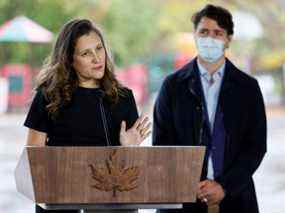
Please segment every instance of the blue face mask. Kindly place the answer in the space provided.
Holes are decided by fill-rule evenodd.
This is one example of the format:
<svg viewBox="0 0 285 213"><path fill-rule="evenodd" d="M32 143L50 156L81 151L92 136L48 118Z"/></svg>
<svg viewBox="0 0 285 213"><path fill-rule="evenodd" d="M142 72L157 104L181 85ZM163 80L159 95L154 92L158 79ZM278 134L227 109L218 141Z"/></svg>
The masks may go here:
<svg viewBox="0 0 285 213"><path fill-rule="evenodd" d="M224 54L225 44L223 41L209 37L197 37L196 41L198 52L201 58L206 61L210 63L213 63L219 60Z"/></svg>

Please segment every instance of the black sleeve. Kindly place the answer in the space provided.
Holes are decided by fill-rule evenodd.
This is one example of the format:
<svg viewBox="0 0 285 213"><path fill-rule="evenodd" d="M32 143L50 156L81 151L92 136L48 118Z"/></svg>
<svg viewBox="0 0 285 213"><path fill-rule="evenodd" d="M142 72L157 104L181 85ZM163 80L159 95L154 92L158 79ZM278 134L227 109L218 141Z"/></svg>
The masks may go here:
<svg viewBox="0 0 285 213"><path fill-rule="evenodd" d="M173 96L171 94L171 86L169 78L166 78L162 85L155 103L153 115L153 145L173 145L175 141L174 124L173 111L172 107L173 99L172 101Z"/></svg>
<svg viewBox="0 0 285 213"><path fill-rule="evenodd" d="M38 90L33 100L26 118L24 125L25 126L32 129L43 132L48 132L48 113L46 110L47 101L45 100L44 96L40 90Z"/></svg>
<svg viewBox="0 0 285 213"><path fill-rule="evenodd" d="M127 129L133 126L133 125L138 118L138 113L136 104L134 96L132 91L130 89L128 92L128 105L127 107L128 109L125 120L126 120L126 123Z"/></svg>
<svg viewBox="0 0 285 213"><path fill-rule="evenodd" d="M240 193L250 182L253 174L260 164L266 152L267 127L265 109L262 94L257 81L255 81L254 88L250 98L251 100L250 109L249 107L251 117L250 117L247 131L243 142L244 146L239 156L233 164L231 168L223 176L219 177L216 181L220 183L223 187L228 195L234 196Z"/></svg>

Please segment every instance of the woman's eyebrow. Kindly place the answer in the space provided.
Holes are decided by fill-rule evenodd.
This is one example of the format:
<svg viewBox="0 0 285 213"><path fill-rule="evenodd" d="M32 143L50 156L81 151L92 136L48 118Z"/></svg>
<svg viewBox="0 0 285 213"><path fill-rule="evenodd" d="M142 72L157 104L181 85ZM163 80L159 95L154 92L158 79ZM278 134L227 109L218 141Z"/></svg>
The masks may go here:
<svg viewBox="0 0 285 213"><path fill-rule="evenodd" d="M100 46L104 45L100 42L101 43L96 43L98 44L91 46L93 47L87 47L83 49L79 50L79 53L83 53L82 52L90 50L99 46Z"/></svg>

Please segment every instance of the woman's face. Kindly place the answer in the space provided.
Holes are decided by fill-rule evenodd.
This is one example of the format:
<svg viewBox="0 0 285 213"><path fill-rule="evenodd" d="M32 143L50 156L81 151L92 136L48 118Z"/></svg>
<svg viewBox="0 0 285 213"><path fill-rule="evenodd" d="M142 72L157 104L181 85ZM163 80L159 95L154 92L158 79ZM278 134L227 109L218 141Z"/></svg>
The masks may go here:
<svg viewBox="0 0 285 213"><path fill-rule="evenodd" d="M75 49L73 57L73 67L77 74L79 81L79 85L85 87L100 87L100 80L103 78L105 70L105 66L106 54L105 49L102 42L100 38L96 32L91 31L90 33L82 36L78 38L75 45Z"/></svg>

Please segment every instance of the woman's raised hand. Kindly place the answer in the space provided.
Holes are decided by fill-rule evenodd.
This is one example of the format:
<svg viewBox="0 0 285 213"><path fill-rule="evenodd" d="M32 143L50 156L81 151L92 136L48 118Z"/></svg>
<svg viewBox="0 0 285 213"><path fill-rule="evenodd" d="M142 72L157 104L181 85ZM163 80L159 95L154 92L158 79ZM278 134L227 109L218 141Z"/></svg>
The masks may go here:
<svg viewBox="0 0 285 213"><path fill-rule="evenodd" d="M143 140L149 136L151 132L150 129L151 124L147 116L141 115L136 121L132 127L127 130L126 129L126 122L124 121L123 120L121 124L120 137L120 142L122 146L140 145L143 141Z"/></svg>

